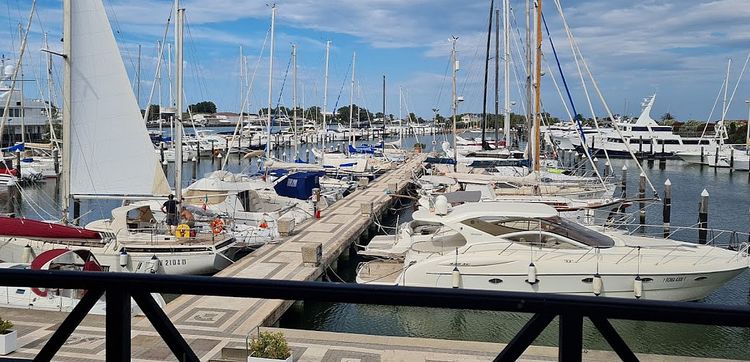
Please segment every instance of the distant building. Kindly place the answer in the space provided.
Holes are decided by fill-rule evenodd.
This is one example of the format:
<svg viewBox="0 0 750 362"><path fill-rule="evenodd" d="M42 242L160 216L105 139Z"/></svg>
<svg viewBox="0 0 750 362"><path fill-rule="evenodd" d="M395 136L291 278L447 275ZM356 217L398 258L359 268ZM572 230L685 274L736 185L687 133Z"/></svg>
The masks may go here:
<svg viewBox="0 0 750 362"><path fill-rule="evenodd" d="M23 140L30 142L39 142L48 137L49 125L47 114L47 102L37 99L28 99L24 97L20 89L20 83L17 83L11 93L11 79L15 68L11 65L2 67L3 73L0 79L0 117L4 114L4 106L9 96L10 99L7 122L3 133L0 137L0 145L7 147Z"/></svg>

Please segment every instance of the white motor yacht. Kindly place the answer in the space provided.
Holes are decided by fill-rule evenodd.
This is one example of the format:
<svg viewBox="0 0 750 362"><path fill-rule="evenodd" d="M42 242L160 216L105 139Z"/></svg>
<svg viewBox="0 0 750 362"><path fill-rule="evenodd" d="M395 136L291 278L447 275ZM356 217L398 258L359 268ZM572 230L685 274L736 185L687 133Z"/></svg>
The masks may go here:
<svg viewBox="0 0 750 362"><path fill-rule="evenodd" d="M630 235L620 229L593 229L562 218L554 208L542 204L491 202L463 204L451 210L444 199L437 201L433 210L420 210L414 213L414 220L388 243L381 242L367 247L372 250L378 247L381 256L403 256L403 261L372 261L358 266L357 279L358 283L550 293L677 301L700 300L745 270L750 262L747 243L740 244L737 252L713 246L653 237Z"/></svg>

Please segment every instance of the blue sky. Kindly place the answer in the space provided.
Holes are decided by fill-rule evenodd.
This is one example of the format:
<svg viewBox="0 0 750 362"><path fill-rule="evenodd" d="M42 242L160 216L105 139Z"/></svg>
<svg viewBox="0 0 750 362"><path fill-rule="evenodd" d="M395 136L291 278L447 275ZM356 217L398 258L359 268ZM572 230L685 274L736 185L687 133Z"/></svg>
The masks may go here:
<svg viewBox="0 0 750 362"><path fill-rule="evenodd" d="M410 111L428 119L436 107L444 116L450 112L450 78L446 76L452 35L459 36L458 47L462 69L459 73L459 92L465 99L458 112L481 112L484 46L488 17L489 0L456 1L440 0L278 0L274 81L274 104L279 94L290 56L290 44L297 44L299 51L299 101L305 106L322 105L325 41L333 41L329 86L329 109L333 109L340 92L339 107L349 103L349 69L353 52L357 51L356 72L358 84L354 102L375 111L381 110L381 76L388 78L388 113L399 114L399 86L405 93L402 112ZM668 111L680 119L707 119L725 76L727 59L733 59L729 91L730 95L750 49L750 7L745 0L560 0L574 36L612 112L638 114L640 99L656 92L655 118ZM239 46L243 47L250 73L256 72L249 111L256 111L267 103L268 51L258 58L270 25L270 8L261 0L182 0L182 7L187 9L185 90L188 104L212 99L222 111L240 111ZM138 43L142 46L141 104L145 106L153 82L156 60L156 41L161 39L172 4L169 0L103 0L126 64L134 81ZM27 96L38 98L43 83L41 33L49 31L52 48L61 49L61 0L38 0L38 13L33 22L25 77L39 79L39 86L26 86ZM544 11L579 113L591 116L559 14L552 0L544 0ZM31 0L6 0L0 7L0 27L7 29L0 41L0 51L12 59L18 46L17 26L28 18ZM543 77L542 94L546 111L563 118L566 114L550 76L554 74L560 84L559 74L555 71ZM727 119L747 119L748 108L744 101L750 98L750 87L746 73L741 80ZM516 26L523 28L523 1L511 0ZM511 78L511 99L518 101L513 111L522 113L516 76ZM291 106L291 73L281 97L283 105ZM588 83L595 113L604 116L604 108ZM556 67L550 47L545 39L545 66ZM522 71L519 58L514 54L514 70ZM512 53L517 54L517 41L512 41ZM165 84L162 99L165 104L168 92ZM719 107L710 119L719 119ZM491 94L488 109L494 109ZM56 81L59 85L62 77L58 71Z"/></svg>

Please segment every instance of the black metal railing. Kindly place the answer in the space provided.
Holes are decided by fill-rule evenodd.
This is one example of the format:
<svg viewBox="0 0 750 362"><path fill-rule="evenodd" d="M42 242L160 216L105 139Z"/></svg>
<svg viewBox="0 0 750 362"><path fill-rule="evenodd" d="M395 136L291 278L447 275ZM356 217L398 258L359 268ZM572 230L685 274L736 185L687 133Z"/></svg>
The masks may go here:
<svg viewBox="0 0 750 362"><path fill-rule="evenodd" d="M498 355L496 361L515 361L555 317L559 317L559 359L565 361L581 361L583 319L588 318L622 360L633 361L638 359L608 320L614 319L741 327L750 327L750 307L678 302L664 302L615 298L456 289L380 286L372 285L215 277L158 275L103 272L42 271L4 269L0 271L0 284L4 286L87 289L88 291L39 352L35 360L51 360L100 297L106 296L106 360L111 361L129 361L131 352L130 330L131 326L130 301L132 297L177 358L182 361L199 361L198 357L152 297L150 293L164 293L229 297L298 300L479 310L529 313L534 315Z"/></svg>

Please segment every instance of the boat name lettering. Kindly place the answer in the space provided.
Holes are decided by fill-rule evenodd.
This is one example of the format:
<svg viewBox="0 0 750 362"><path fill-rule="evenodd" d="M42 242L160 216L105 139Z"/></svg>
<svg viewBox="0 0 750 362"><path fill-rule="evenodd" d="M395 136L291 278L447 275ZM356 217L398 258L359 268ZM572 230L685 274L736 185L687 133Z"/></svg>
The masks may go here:
<svg viewBox="0 0 750 362"><path fill-rule="evenodd" d="M166 266L170 266L187 265L187 263L186 259L168 259L164 260L164 265Z"/></svg>
<svg viewBox="0 0 750 362"><path fill-rule="evenodd" d="M685 280L685 277L683 276L679 276L681 277L665 277L663 281L666 283L681 282Z"/></svg>

